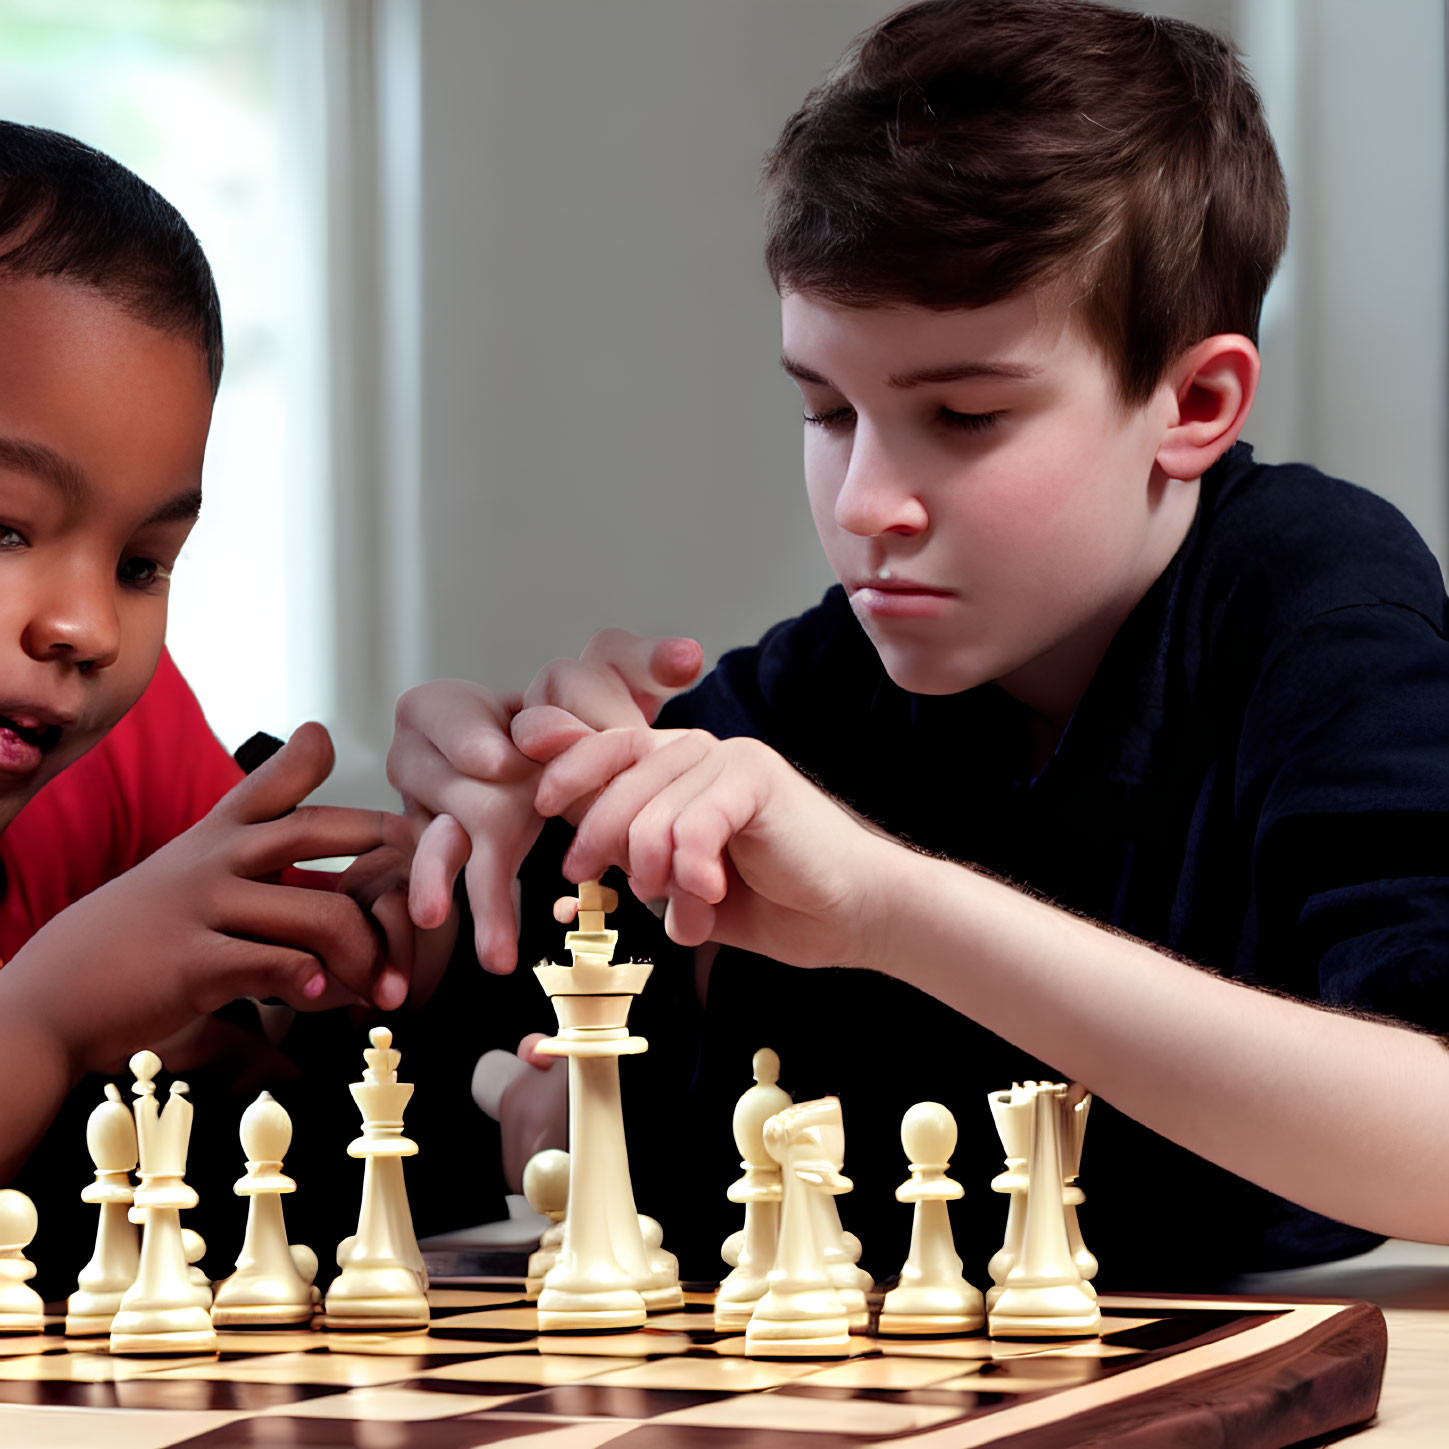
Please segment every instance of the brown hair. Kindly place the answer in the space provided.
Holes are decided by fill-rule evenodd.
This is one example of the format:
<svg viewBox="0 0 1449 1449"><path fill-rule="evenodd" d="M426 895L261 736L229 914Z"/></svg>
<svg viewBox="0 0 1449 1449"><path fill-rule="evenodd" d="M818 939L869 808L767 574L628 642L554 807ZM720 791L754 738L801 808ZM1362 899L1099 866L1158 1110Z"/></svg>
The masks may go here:
<svg viewBox="0 0 1449 1449"><path fill-rule="evenodd" d="M1064 283L1078 323L1112 361L1124 403L1145 401L1172 360L1198 340L1221 331L1256 336L1262 300L1286 241L1288 198L1258 96L1228 42L1185 22L1147 17L1084 0L919 0L860 35L832 75L806 98L766 159L763 182L768 200L767 264L776 287L850 305L909 304L945 309L985 305L1030 288Z"/></svg>

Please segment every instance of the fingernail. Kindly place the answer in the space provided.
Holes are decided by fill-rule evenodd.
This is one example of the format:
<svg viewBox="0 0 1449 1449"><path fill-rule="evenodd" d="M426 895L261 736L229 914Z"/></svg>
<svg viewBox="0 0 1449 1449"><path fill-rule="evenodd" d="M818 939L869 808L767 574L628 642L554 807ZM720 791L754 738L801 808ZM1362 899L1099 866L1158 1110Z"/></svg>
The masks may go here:
<svg viewBox="0 0 1449 1449"><path fill-rule="evenodd" d="M402 1004L407 994L407 981L401 972L391 967L386 967L380 974L375 991L376 1004L383 1010L394 1010Z"/></svg>
<svg viewBox="0 0 1449 1449"><path fill-rule="evenodd" d="M322 995L326 988L325 974L319 971L310 977L304 984L302 988L302 995L309 1000L314 1000Z"/></svg>

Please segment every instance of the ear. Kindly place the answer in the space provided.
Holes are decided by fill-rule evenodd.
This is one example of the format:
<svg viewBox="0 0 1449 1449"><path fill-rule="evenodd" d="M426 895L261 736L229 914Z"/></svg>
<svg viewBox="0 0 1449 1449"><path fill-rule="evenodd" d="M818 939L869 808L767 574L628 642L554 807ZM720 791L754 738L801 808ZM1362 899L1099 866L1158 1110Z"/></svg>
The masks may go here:
<svg viewBox="0 0 1449 1449"><path fill-rule="evenodd" d="M1169 369L1163 383L1172 389L1175 406L1156 455L1156 462L1167 477L1183 480L1197 479L1238 439L1255 396L1261 365L1258 350L1250 339L1240 334L1219 334L1202 340L1187 351Z"/></svg>

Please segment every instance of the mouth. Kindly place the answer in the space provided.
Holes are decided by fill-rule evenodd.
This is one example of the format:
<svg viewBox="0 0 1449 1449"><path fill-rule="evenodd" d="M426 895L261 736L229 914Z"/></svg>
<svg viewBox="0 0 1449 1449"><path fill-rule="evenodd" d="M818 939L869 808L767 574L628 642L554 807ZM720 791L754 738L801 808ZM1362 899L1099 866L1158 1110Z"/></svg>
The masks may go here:
<svg viewBox="0 0 1449 1449"><path fill-rule="evenodd" d="M59 725L28 717L16 718L0 714L0 772L27 774L33 771L60 740L63 732Z"/></svg>
<svg viewBox="0 0 1449 1449"><path fill-rule="evenodd" d="M851 601L857 612L878 620L930 619L940 617L959 596L957 590L940 588L922 581L900 577L883 578L873 576L853 581L850 587Z"/></svg>

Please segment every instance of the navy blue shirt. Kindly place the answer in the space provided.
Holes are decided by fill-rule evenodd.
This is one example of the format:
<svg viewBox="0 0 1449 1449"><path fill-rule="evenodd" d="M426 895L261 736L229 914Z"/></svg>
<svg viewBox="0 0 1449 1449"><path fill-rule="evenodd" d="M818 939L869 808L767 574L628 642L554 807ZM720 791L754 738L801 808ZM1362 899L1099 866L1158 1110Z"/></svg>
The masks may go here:
<svg viewBox="0 0 1449 1449"><path fill-rule="evenodd" d="M1204 477L1198 515L1179 552L1119 631L1048 765L1032 777L1024 709L993 684L949 696L915 696L893 685L838 587L810 612L774 627L756 646L731 652L697 689L667 705L659 723L760 738L861 813L914 844L1004 876L1073 911L1114 926L1221 974L1321 1002L1353 1006L1449 1035L1449 675L1445 594L1437 563L1402 516L1375 495L1302 466L1262 466L1239 444ZM687 960L659 939L655 990L672 1047L654 1062L649 1107L631 1148L642 1210L654 1209L690 1274L718 1275L718 1244L739 1213L722 1196L737 1169L728 1121L759 1045L781 1053L783 1083L798 1099L834 1092L842 1098L853 1192L838 1204L877 1275L897 1272L908 1242L910 1213L892 1194L906 1174L898 1123L913 1101L939 1099L954 1110L962 1132L953 1170L968 1194L953 1210L960 1252L978 1282L1001 1239L1005 1201L987 1188L1003 1157L985 1101L988 1092L1056 1073L915 988L866 969L799 970L731 949L718 956L703 1010L689 1020ZM1088 1121L1082 1223L1105 1284L1185 1288L1236 1272L1348 1255L1380 1240L1298 1208L1184 1151L1098 1102ZM659 1144L686 1144L714 1189L671 1216L682 1196L650 1173L680 1166Z"/></svg>

